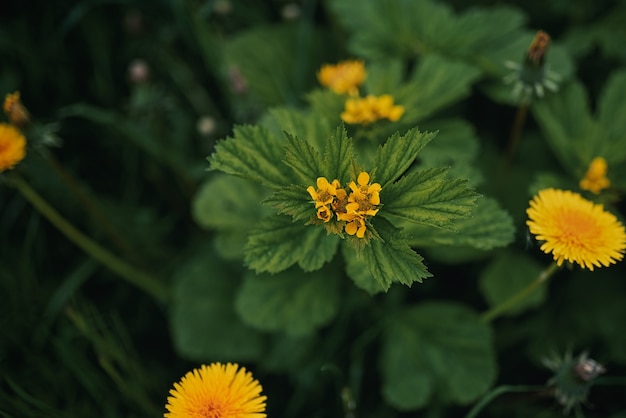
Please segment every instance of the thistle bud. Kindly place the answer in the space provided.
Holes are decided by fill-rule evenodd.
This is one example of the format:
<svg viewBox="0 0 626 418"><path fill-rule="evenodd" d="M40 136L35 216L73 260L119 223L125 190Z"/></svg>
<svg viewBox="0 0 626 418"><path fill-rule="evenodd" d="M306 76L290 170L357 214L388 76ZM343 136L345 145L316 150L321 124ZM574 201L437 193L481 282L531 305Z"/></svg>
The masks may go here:
<svg viewBox="0 0 626 418"><path fill-rule="evenodd" d="M553 387L555 396L557 400L564 408L564 412L568 413L573 407L586 401L589 391L592 386L595 379L600 375L606 372L605 367L595 360L588 357L588 353L584 352L576 358L572 357L571 353L566 353L563 359L556 358L543 360L544 365L556 373L548 382L548 386Z"/></svg>

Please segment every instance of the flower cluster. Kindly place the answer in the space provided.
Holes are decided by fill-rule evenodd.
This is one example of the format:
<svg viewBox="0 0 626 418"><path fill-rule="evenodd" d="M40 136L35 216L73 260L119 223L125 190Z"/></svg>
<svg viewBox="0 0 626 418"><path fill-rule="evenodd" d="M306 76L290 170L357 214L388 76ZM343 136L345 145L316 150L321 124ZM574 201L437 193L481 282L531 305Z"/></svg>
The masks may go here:
<svg viewBox="0 0 626 418"><path fill-rule="evenodd" d="M251 373L235 364L213 363L187 373L180 382L174 384L174 389L170 390L170 395L166 408L169 412L163 415L167 418L225 418L229 417L248 418L264 418L266 396L261 396L262 388L258 380L254 379Z"/></svg>
<svg viewBox="0 0 626 418"><path fill-rule="evenodd" d="M335 92L339 94L343 94L358 95L358 88L363 82L367 76L363 61L357 60L348 60L340 62L335 65L327 64L322 67L317 74L318 80L323 86L328 87Z"/></svg>
<svg viewBox="0 0 626 418"><path fill-rule="evenodd" d="M310 185L307 190L314 202L317 213L317 218L325 223L330 222L334 215L343 226L347 235L355 235L359 238L364 238L367 228L366 220L376 215L379 209L381 185L377 183L370 184L370 175L366 172L361 172L358 176L356 182L352 181L348 184L348 190L341 187L340 182L336 179L330 182L324 177L318 177L317 182L317 189Z"/></svg>
<svg viewBox="0 0 626 418"><path fill-rule="evenodd" d="M341 115L341 119L348 124L361 124L366 125L382 119L387 119L394 122L399 120L404 113L405 109L400 105L394 105L394 98L390 95L383 95L379 96L369 95L363 98L349 98L345 104L345 110Z"/></svg>
<svg viewBox="0 0 626 418"><path fill-rule="evenodd" d="M601 157L597 157L592 160L584 178L580 180L579 186L583 190L589 191L595 194L599 194L604 189L610 187L610 180L606 177L607 173L607 163L605 159Z"/></svg>
<svg viewBox="0 0 626 418"><path fill-rule="evenodd" d="M592 271L595 267L608 266L623 258L623 254L626 249L626 232L623 226L613 214L604 210L603 206L584 199L581 195L570 191L553 189L542 189L530 203L527 213L529 217L527 223L531 233L535 235L538 240L543 242L540 248L546 253L552 253L555 260L560 267L564 261L573 262Z"/></svg>

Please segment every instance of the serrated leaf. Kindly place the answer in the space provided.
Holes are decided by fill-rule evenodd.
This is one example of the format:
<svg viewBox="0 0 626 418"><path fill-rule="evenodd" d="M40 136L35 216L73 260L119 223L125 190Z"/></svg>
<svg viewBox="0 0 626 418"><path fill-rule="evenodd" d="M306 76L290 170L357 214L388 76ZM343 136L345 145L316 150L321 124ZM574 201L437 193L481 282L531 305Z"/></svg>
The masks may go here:
<svg viewBox="0 0 626 418"><path fill-rule="evenodd" d="M315 186L318 177L325 177L330 181L338 179L342 182L346 182L351 178L354 155L352 139L348 137L344 127L341 125L337 127L334 135L327 137L324 149L324 154L321 156L317 149L307 142L287 133L288 143L285 159L285 163L303 180L305 184Z"/></svg>
<svg viewBox="0 0 626 418"><path fill-rule="evenodd" d="M352 173L352 164L355 157L353 147L353 143L352 139L348 137L345 127L342 123L335 129L335 134L329 137L325 143L323 159L324 165L323 173L330 177L328 180L339 179L342 184L357 173Z"/></svg>
<svg viewBox="0 0 626 418"><path fill-rule="evenodd" d="M287 145L284 163L291 168L302 182L307 185L315 186L318 177L323 176L325 165L318 150L305 140L302 140L286 132L288 145ZM329 181L333 181L332 177Z"/></svg>
<svg viewBox="0 0 626 418"><path fill-rule="evenodd" d="M405 232L409 236L407 240L411 246L424 248L438 245L453 246L468 246L481 250L488 250L499 247L504 247L514 240L515 229L511 216L499 206L495 200L490 198L481 198L477 203L470 217L455 221L452 226L453 230L405 222L400 225L405 227Z"/></svg>
<svg viewBox="0 0 626 418"><path fill-rule="evenodd" d="M490 306L495 306L507 300L532 283L543 269L544 267L532 258L521 253L505 252L497 255L495 259L484 269L480 276L479 283L479 289ZM541 304L545 298L547 289L546 286L541 286L519 303L504 313L507 315L514 315Z"/></svg>
<svg viewBox="0 0 626 418"><path fill-rule="evenodd" d="M265 331L278 331L297 336L310 334L333 319L337 313L340 301L340 276L337 269L325 269L312 273L305 273L296 268L273 275L264 274L258 275L251 273L247 275L236 299L236 309L243 320L250 325Z"/></svg>
<svg viewBox="0 0 626 418"><path fill-rule="evenodd" d="M382 239L372 239L357 255L357 261L366 264L372 277L376 280L383 291L387 291L393 282L398 282L410 286L415 282L422 282L423 279L431 276L422 262L423 258L409 247L400 232L392 225L383 219L374 217L372 221L373 226Z"/></svg>
<svg viewBox="0 0 626 418"><path fill-rule="evenodd" d="M380 282L376 280L370 271L368 265L362 261L362 257L355 256L354 248L344 240L341 246L343 256L345 264L346 273L356 286L372 295L388 290L385 287L381 286Z"/></svg>
<svg viewBox="0 0 626 418"><path fill-rule="evenodd" d="M263 200L264 194L258 185L239 178L219 174L204 183L193 199L192 206L192 214L195 221L204 228L227 229L242 229L255 225L262 216L262 206L258 204Z"/></svg>
<svg viewBox="0 0 626 418"><path fill-rule="evenodd" d="M300 185L294 185L282 188L278 190L262 202L262 203L272 207L278 210L278 213L292 216L293 220L296 221L308 220L315 215L315 209L311 197L305 189L305 187Z"/></svg>
<svg viewBox="0 0 626 418"><path fill-rule="evenodd" d="M375 181L381 184L383 190L399 178L411 165L419 153L438 133L421 132L415 127L402 136L398 133L391 136L378 150L373 165L375 169Z"/></svg>
<svg viewBox="0 0 626 418"><path fill-rule="evenodd" d="M384 205L380 212L381 216L397 217L412 222L444 228L453 228L451 222L471 215L471 211L475 206L474 202L480 196L467 186L467 180L453 179L446 178L447 168L438 169L428 169L415 171L403 177L398 181L381 190L380 195L381 201Z"/></svg>
<svg viewBox="0 0 626 418"><path fill-rule="evenodd" d="M288 216L275 215L263 219L256 228L250 230L247 243L244 249L246 264L259 273L263 272L276 273L287 269L297 262L304 271L312 271L321 268L323 264L331 260L336 252L339 238L335 236L328 236L325 229L320 226L307 226L297 223L293 223Z"/></svg>
<svg viewBox="0 0 626 418"><path fill-rule="evenodd" d="M206 361L219 359L229 361L248 361L255 360L260 356L263 346L263 338L258 332L242 323L235 313L234 304L236 290L239 283L238 277L240 273L231 266L218 259L210 247L205 247L177 271L174 277L174 295L170 316L171 332L176 349L183 357L199 361Z"/></svg>
<svg viewBox="0 0 626 418"><path fill-rule="evenodd" d="M291 108L275 108L269 110L259 123L267 128L276 135L282 135L286 132L298 137L304 139L319 150L323 149L325 142L332 132L331 124L328 119L318 112L298 110ZM339 123L339 111L333 119L332 127Z"/></svg>
<svg viewBox="0 0 626 418"><path fill-rule="evenodd" d="M218 142L215 147L215 151L209 158L211 170L219 170L225 173L237 176L260 183L271 188L276 188L287 185L293 182L293 176L290 171L282 162L284 155L284 140L273 135L264 127L244 125L234 127L234 136Z"/></svg>
<svg viewBox="0 0 626 418"><path fill-rule="evenodd" d="M496 375L496 366L489 327L481 321L476 314L463 306L448 302L429 302L389 315L385 334L380 362L380 367L383 378L383 395L388 402L401 410L413 410L426 406L430 398L435 397L456 403L466 404L476 399L493 385ZM410 385L410 390L404 385Z"/></svg>

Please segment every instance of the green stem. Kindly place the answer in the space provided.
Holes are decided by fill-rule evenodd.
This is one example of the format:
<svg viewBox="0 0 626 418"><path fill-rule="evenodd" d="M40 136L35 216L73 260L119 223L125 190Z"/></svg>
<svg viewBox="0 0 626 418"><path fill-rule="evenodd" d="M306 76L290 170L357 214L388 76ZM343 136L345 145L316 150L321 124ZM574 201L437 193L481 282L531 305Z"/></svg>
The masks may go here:
<svg viewBox="0 0 626 418"><path fill-rule="evenodd" d="M547 281L558 268L558 267L555 261L537 276L537 278L526 287L522 289L518 292L498 305L497 305L486 312L480 317L483 322L490 322L508 310L516 305L530 295L538 287L544 282Z"/></svg>
<svg viewBox="0 0 626 418"><path fill-rule="evenodd" d="M74 195L94 221L102 228L102 230L116 247L128 258L135 264L141 265L144 264L135 251L133 247L101 211L98 206L85 191L81 189L77 181L61 164L52 153L48 153L47 159L51 166L58 174L63 182Z"/></svg>
<svg viewBox="0 0 626 418"><path fill-rule="evenodd" d="M519 143L523 127L525 123L528 111L528 104L524 102L519 105L517 110L515 118L509 138L507 149L507 161L509 164L512 160L515 152Z"/></svg>
<svg viewBox="0 0 626 418"><path fill-rule="evenodd" d="M169 289L151 276L133 267L105 249L78 230L68 221L60 215L57 211L22 178L14 172L10 177L10 181L31 204L62 233L71 241L95 259L126 280L150 294L162 302L169 300Z"/></svg>
<svg viewBox="0 0 626 418"><path fill-rule="evenodd" d="M503 394L508 393L515 393L524 392L539 391L545 388L542 386L512 386L504 385L495 388L490 392L483 397L468 413L464 418L475 418L480 412L480 411L497 397Z"/></svg>

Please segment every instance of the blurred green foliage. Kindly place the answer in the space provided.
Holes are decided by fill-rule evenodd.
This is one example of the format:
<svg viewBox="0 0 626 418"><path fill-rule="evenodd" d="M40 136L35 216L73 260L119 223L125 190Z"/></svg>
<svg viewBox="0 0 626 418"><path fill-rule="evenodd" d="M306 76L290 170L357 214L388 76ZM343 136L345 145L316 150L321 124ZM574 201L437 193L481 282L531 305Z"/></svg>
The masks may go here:
<svg viewBox="0 0 626 418"><path fill-rule="evenodd" d="M593 157L606 158L613 188L599 196L583 193L623 219L626 164L626 64L625 1L541 1L511 2L440 0L264 0L128 0L36 1L5 4L0 15L0 95L18 90L35 123L28 133L28 156L15 170L50 204L86 236L169 291L165 302L126 282L69 240L18 193L5 172L0 180L0 417L142 417L162 415L171 384L200 363L236 360L253 371L268 398L269 417L461 417L495 385L544 385L552 375L541 359L585 351L607 366L607 385L592 388L588 407L574 411L589 417L623 417L626 364L624 264L593 272L564 268L532 297L489 324L480 315L522 288L551 262L527 231L525 210L534 191L550 186L575 190ZM405 270L381 289L380 281L340 239L319 229L304 243L291 232L303 226L274 216L277 197L255 182L212 171L207 160L220 139L250 139L265 165L259 176L267 187L292 174L287 165L270 164L285 157L286 132L321 150L340 122L345 99L319 86L315 74L322 65L348 58L364 59L369 76L363 88L370 94L390 94L407 110L400 122L346 128L363 166L388 163L376 150L387 138L415 127L438 135L417 155L422 175L448 167L447 175L482 194L469 215L447 223L418 225L396 219L406 237L405 256L423 255L424 270L412 286ZM507 144L518 106L503 78L509 73L505 61L521 62L536 30L543 29L553 38L546 62L561 78L559 90L529 104L528 118L514 156L507 160ZM480 416L563 416L549 389L497 397ZM252 259L243 247L278 247L288 256L297 245L310 250L307 260ZM258 230L290 227L268 245ZM370 251L386 262L397 247L381 245ZM380 270L393 271L403 263L380 263Z"/></svg>

